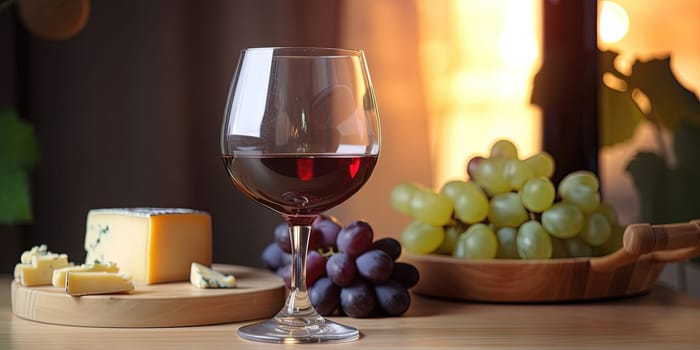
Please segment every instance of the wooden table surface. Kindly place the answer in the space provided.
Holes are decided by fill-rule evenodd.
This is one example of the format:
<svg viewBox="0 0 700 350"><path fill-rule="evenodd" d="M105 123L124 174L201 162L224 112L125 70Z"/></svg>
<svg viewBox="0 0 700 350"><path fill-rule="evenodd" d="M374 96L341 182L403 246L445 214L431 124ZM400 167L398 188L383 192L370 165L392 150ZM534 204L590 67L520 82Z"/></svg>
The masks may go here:
<svg viewBox="0 0 700 350"><path fill-rule="evenodd" d="M604 302L563 304L517 305L453 302L413 295L411 308L404 316L393 318L363 319L339 317L334 320L357 327L361 330L361 338L355 342L327 345L337 349L596 349L700 349L700 301L662 287L655 287L652 293L644 296ZM39 349L43 350L60 349L131 349L279 349L283 348L316 349L325 345L288 345L253 343L237 337L236 330L248 322L199 327L130 329L73 327L44 324L20 319L11 312L10 278L3 275L0 279L0 350Z"/></svg>

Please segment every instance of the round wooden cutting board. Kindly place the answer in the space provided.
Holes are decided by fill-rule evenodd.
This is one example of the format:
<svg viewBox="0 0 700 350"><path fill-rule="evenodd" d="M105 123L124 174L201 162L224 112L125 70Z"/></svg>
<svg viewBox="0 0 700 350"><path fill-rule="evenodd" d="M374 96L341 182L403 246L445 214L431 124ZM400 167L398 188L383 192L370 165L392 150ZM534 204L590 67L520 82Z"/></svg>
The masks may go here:
<svg viewBox="0 0 700 350"><path fill-rule="evenodd" d="M24 287L13 280L11 290L13 312L19 317L30 320L61 325L96 327L172 327L205 325L235 322L272 317L283 307L286 290L283 280L270 272L249 267L214 264L213 269L226 274L233 274L237 280L237 287L229 289L201 289L193 286L188 282L184 282L150 285L135 285L135 290L128 294L95 295L75 297L65 294L64 290L50 286L32 287Z"/></svg>

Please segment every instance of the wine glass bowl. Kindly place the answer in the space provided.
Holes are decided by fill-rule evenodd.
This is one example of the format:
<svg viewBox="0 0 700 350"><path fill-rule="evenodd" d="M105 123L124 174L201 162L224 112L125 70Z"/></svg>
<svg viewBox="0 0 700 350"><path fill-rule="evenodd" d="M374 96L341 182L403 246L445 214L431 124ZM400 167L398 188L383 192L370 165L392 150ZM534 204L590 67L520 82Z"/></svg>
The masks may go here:
<svg viewBox="0 0 700 350"><path fill-rule="evenodd" d="M244 49L241 53L236 72L231 83L221 133L222 160L235 186L251 199L282 215L289 225L292 244L292 278L289 296L284 308L271 320L240 328L239 335L248 340L284 343L346 341L357 339L360 331L323 318L314 309L309 300L305 280L305 261L311 222L320 214L344 202L361 188L369 178L376 164L380 149L380 128L378 111L363 51L331 48L280 47Z"/></svg>

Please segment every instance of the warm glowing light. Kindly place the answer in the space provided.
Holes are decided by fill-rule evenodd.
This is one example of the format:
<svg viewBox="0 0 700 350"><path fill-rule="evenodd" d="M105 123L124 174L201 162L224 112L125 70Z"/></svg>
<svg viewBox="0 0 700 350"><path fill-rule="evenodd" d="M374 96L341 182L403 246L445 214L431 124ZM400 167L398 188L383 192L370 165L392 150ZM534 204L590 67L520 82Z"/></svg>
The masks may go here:
<svg viewBox="0 0 700 350"><path fill-rule="evenodd" d="M438 190L447 180L466 177L466 166L468 159L476 155L486 155L493 140L501 138L511 139L519 146L520 154L528 157L541 149L540 111L529 102L532 78L539 66L540 0L502 0L480 1L446 0L442 1L422 0L418 3L421 23L422 51L422 66L426 88L426 105L428 114L429 150L431 159L432 187Z"/></svg>
<svg viewBox="0 0 700 350"><path fill-rule="evenodd" d="M599 34L602 41L606 43L612 43L620 41L627 33L629 26L629 18L627 13L621 5L611 1L601 1L601 9L599 21Z"/></svg>
<svg viewBox="0 0 700 350"><path fill-rule="evenodd" d="M538 45L533 33L530 33L519 25L508 25L500 34L498 40L498 48L500 56L509 66L518 67L524 67L530 65L536 60L538 53Z"/></svg>

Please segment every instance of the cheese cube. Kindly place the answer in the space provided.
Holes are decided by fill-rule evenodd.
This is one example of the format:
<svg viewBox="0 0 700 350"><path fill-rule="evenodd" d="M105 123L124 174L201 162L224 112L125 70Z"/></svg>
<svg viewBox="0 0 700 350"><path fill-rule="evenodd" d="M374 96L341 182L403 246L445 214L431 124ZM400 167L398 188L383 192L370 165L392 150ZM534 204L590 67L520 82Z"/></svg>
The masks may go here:
<svg viewBox="0 0 700 350"><path fill-rule="evenodd" d="M87 264L83 264L79 266L70 266L58 269L53 271L52 280L52 284L54 287L65 288L66 276L67 272L119 272L119 268L116 264L112 262L108 263L102 263L98 261L93 262L95 263Z"/></svg>
<svg viewBox="0 0 700 350"><path fill-rule="evenodd" d="M43 245L33 247L29 250L22 253L20 259L20 263L16 264L14 271L14 276L15 280L20 281L21 277L22 270L26 267L31 266L32 256L40 256L49 254L46 244L41 244Z"/></svg>
<svg viewBox="0 0 700 350"><path fill-rule="evenodd" d="M30 264L33 256L37 256L46 255L50 253L47 248L48 247L44 244L41 245L32 247L31 249L22 253L20 260L21 263L26 264Z"/></svg>
<svg viewBox="0 0 700 350"><path fill-rule="evenodd" d="M31 256L31 262L28 264L21 263L16 265L14 273L16 278L19 280L22 285L27 286L50 285L52 281L53 270L69 266L68 258L66 254L60 254L48 253L43 255L35 255Z"/></svg>
<svg viewBox="0 0 700 350"><path fill-rule="evenodd" d="M135 282L150 284L180 281L188 281L191 263L195 262L210 266L212 259L211 219L209 213L188 209L138 208L125 208L123 209L95 209L88 212L85 242L86 262L98 260L115 262L119 266L121 271L131 274Z"/></svg>
<svg viewBox="0 0 700 350"><path fill-rule="evenodd" d="M99 294L107 294L128 292L134 289L131 275L124 273L104 272L69 272L66 273L65 289L66 293L75 296Z"/></svg>

